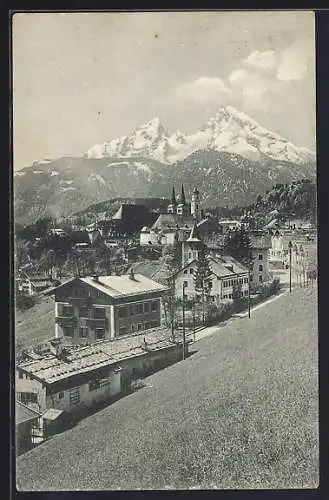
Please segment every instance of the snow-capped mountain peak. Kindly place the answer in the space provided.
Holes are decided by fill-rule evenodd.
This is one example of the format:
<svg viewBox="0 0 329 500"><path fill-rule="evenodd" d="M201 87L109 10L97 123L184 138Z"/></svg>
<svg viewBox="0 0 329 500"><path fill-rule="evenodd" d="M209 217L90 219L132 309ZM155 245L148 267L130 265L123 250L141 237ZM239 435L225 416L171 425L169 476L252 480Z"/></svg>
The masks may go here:
<svg viewBox="0 0 329 500"><path fill-rule="evenodd" d="M179 131L169 136L158 117L153 118L145 124L133 130L131 135L112 140L100 145L93 146L85 155L90 158L117 157L139 157L158 160L164 163L174 163L185 158L195 151L204 150L224 151L237 154L252 160L259 160L265 157L278 161L302 164L315 160L315 154L306 148L296 146L285 139L261 126L257 121L232 106L228 106L221 109L211 118L194 134L187 135Z"/></svg>

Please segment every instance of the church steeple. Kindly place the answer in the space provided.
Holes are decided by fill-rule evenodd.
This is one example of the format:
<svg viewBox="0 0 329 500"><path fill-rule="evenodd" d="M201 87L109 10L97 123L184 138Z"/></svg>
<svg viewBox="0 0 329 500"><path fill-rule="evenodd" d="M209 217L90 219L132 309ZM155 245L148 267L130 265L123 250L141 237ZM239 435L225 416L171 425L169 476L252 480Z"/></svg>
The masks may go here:
<svg viewBox="0 0 329 500"><path fill-rule="evenodd" d="M175 189L173 185L172 191L171 204L176 205L176 200Z"/></svg>
<svg viewBox="0 0 329 500"><path fill-rule="evenodd" d="M171 203L168 205L167 212L170 213L174 214L176 211L176 206L177 204L175 190L174 186L173 185L171 199Z"/></svg>
<svg viewBox="0 0 329 500"><path fill-rule="evenodd" d="M182 183L181 194L180 203L184 205L184 206L186 205L186 201L184 187Z"/></svg>

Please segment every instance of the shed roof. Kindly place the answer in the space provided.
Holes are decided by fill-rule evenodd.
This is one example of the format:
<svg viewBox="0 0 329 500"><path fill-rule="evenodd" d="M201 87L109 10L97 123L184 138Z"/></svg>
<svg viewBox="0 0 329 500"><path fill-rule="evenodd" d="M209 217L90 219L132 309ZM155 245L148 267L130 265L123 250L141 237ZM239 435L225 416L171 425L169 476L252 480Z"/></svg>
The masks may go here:
<svg viewBox="0 0 329 500"><path fill-rule="evenodd" d="M38 412L28 407L22 403L18 401L16 401L16 409L15 414L16 420L16 424L21 424L21 423L37 419L40 415Z"/></svg>

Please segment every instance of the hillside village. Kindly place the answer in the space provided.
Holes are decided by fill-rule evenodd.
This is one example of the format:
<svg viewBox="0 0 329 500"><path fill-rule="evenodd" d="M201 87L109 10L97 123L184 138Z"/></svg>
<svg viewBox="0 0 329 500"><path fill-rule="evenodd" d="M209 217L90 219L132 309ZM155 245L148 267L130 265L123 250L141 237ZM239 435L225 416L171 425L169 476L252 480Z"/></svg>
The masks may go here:
<svg viewBox="0 0 329 500"><path fill-rule="evenodd" d="M18 453L23 453L68 428L92 412L143 386L143 379L153 373L190 356L199 334L239 314L249 314L253 307L282 292L292 282L294 286L314 287L317 274L315 238L316 230L308 211L305 220L297 219L295 212L275 209L273 203L268 205L269 212L258 216L256 209L263 210L265 201L259 197L255 205L241 211L242 215L234 219L223 218L202 209L202 194L195 186L188 200L182 184L178 193L174 186L166 210L152 210L144 204L121 204L111 217L97 217L93 222L78 226L74 217L56 224L50 219L41 219L35 225L19 228L16 232L16 389L18 420ZM304 182L295 184L303 187L310 185Z"/></svg>

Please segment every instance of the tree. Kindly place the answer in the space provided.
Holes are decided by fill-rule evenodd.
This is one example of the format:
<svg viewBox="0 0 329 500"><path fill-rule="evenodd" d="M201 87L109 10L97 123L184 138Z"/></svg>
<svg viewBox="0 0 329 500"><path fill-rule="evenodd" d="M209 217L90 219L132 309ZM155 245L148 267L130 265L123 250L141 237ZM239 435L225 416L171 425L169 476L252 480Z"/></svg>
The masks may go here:
<svg viewBox="0 0 329 500"><path fill-rule="evenodd" d="M181 245L178 241L176 237L173 245L166 245L163 249L163 258L164 256L167 263L167 264L170 268L171 273L173 274L182 268L182 256Z"/></svg>
<svg viewBox="0 0 329 500"><path fill-rule="evenodd" d="M235 312L239 312L243 309L244 305L244 301L242 295L242 286L239 281L234 283L232 296Z"/></svg>
<svg viewBox="0 0 329 500"><path fill-rule="evenodd" d="M206 248L204 244L199 252L194 277L194 287L197 295L201 298L203 314L203 324L205 320L205 313L204 308L205 304L208 300L212 284L211 277L212 273L210 267L209 262L206 255Z"/></svg>
<svg viewBox="0 0 329 500"><path fill-rule="evenodd" d="M252 254L251 241L247 233L244 228L229 233L226 237L224 243L224 253L231 256L247 267L250 265L252 258Z"/></svg>

